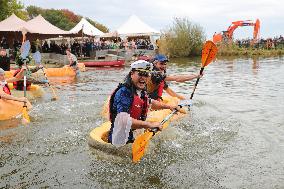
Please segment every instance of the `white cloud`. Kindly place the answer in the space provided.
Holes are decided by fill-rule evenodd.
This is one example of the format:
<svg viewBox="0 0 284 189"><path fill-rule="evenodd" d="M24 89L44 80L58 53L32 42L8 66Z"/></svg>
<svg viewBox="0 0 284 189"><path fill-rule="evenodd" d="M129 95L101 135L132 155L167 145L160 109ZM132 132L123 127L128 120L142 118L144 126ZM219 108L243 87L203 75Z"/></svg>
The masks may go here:
<svg viewBox="0 0 284 189"><path fill-rule="evenodd" d="M34 5L46 8L54 8L61 9L66 8L71 10L78 14L92 18L105 25L113 30L119 27L130 15L135 14L148 24L158 30L164 29L167 26L172 23L174 17L187 17L192 21L201 25L207 33L208 39L215 32L226 30L232 21L241 20L255 20L259 18L261 22L261 35L264 37L273 36L283 34L284 28L284 14L282 10L284 6L284 1L272 0L214 0L198 0L142 0L138 1L128 0L94 0L83 0L79 1L71 0L24 0L23 2L27 5ZM238 28L236 31L236 37L251 37L252 35L251 28Z"/></svg>

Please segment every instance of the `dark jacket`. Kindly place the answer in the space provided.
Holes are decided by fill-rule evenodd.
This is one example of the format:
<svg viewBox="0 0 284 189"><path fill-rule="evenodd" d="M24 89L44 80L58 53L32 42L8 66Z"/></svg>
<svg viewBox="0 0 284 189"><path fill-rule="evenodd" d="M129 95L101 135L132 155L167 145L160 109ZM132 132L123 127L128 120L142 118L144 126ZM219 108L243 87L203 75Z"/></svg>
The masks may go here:
<svg viewBox="0 0 284 189"><path fill-rule="evenodd" d="M6 56L2 57L4 56L0 56L0 68L1 68L5 71L10 71L10 58Z"/></svg>

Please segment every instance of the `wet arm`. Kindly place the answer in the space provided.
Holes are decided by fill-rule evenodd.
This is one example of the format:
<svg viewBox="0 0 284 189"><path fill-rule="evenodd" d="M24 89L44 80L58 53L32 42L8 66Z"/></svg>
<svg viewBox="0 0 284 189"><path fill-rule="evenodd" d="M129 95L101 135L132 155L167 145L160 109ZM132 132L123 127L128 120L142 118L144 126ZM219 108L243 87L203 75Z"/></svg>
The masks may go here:
<svg viewBox="0 0 284 189"><path fill-rule="evenodd" d="M4 92L3 93L1 88L0 87L1 92L0 90L0 96L2 99L11 100L22 102L25 102L24 98L21 98L15 97L11 95L9 95Z"/></svg>
<svg viewBox="0 0 284 189"><path fill-rule="evenodd" d="M156 100L153 100L152 98L151 103L152 106L150 107L155 110L164 109L170 109L174 108L171 106Z"/></svg>
<svg viewBox="0 0 284 189"><path fill-rule="evenodd" d="M25 69L22 68L20 72L15 76L14 77L18 79L17 81L22 79L24 77Z"/></svg>
<svg viewBox="0 0 284 189"><path fill-rule="evenodd" d="M6 80L7 83L11 83L21 80L20 76L19 78L15 77L13 77Z"/></svg>
<svg viewBox="0 0 284 189"><path fill-rule="evenodd" d="M170 81L183 82L192 80L199 77L199 75L197 74L193 74L189 75L170 75L165 78L165 81Z"/></svg>
<svg viewBox="0 0 284 189"><path fill-rule="evenodd" d="M167 87L167 89L165 90L170 96L179 98L181 100L185 100L185 97L181 95L178 94L171 89L172 88Z"/></svg>
<svg viewBox="0 0 284 189"><path fill-rule="evenodd" d="M151 128L151 126L150 122L139 120L132 118L132 124L131 128L134 129L139 129L146 128L144 129Z"/></svg>
<svg viewBox="0 0 284 189"><path fill-rule="evenodd" d="M32 68L29 70L33 73L34 73L38 71L40 68L41 70L40 66L36 66L38 67Z"/></svg>

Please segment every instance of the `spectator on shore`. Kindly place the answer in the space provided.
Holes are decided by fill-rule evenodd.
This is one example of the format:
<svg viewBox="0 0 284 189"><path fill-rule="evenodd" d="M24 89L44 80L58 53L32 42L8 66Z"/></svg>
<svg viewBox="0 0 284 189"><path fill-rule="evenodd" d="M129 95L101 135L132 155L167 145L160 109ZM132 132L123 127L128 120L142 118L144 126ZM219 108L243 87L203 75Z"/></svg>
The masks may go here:
<svg viewBox="0 0 284 189"><path fill-rule="evenodd" d="M44 41L44 43L42 47L42 49L43 53L48 53L49 51L49 47L47 41Z"/></svg>
<svg viewBox="0 0 284 189"><path fill-rule="evenodd" d="M6 51L7 56L9 56L9 45L6 38L3 36L1 41L0 44L0 48L7 50Z"/></svg>
<svg viewBox="0 0 284 189"><path fill-rule="evenodd" d="M14 61L17 55L17 52L20 50L21 46L21 44L18 40L14 39L13 42L13 57Z"/></svg>
<svg viewBox="0 0 284 189"><path fill-rule="evenodd" d="M1 68L5 71L10 71L10 58L8 57L5 49L1 49L0 52L0 68Z"/></svg>

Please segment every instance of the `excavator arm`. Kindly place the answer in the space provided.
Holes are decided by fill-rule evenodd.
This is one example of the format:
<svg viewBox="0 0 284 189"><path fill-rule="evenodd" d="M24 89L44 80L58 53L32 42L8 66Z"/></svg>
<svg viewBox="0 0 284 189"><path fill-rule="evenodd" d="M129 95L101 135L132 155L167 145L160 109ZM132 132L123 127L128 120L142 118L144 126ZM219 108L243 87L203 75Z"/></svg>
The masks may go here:
<svg viewBox="0 0 284 189"><path fill-rule="evenodd" d="M254 26L254 32L253 34L254 42L256 42L259 36L260 22L258 18L256 21L257 22L250 21L252 20L239 21L235 21L229 26L227 30L222 33L214 34L213 37L213 42L217 43L222 41L225 40L232 40L234 31L239 27L248 26Z"/></svg>

